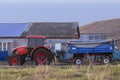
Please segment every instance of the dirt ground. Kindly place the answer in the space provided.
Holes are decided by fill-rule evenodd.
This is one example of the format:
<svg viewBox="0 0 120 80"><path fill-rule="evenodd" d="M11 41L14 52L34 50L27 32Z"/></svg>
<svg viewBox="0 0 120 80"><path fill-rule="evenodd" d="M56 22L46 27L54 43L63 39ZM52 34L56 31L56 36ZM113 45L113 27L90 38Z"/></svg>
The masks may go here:
<svg viewBox="0 0 120 80"><path fill-rule="evenodd" d="M0 61L0 66L9 66L9 63L6 61ZM32 65L33 63L29 61L30 62L26 61L28 62L25 62L24 66L27 65Z"/></svg>

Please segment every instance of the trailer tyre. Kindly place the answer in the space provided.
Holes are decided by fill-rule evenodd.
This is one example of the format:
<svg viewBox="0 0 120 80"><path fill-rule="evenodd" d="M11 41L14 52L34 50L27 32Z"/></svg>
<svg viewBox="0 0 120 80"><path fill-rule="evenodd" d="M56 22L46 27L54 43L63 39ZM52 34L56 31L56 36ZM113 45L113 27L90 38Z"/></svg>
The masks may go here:
<svg viewBox="0 0 120 80"><path fill-rule="evenodd" d="M103 57L103 64L109 64L110 62L110 58L108 57Z"/></svg>
<svg viewBox="0 0 120 80"><path fill-rule="evenodd" d="M82 64L82 60L80 58L76 58L75 61L76 66L77 65L81 65Z"/></svg>

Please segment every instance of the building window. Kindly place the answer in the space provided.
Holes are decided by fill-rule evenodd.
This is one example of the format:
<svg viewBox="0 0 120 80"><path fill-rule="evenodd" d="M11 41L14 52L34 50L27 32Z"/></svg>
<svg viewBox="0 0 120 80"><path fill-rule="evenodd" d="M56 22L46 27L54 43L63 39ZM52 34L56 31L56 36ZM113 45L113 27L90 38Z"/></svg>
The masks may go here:
<svg viewBox="0 0 120 80"><path fill-rule="evenodd" d="M95 36L95 40L100 40L99 37L100 36Z"/></svg>
<svg viewBox="0 0 120 80"><path fill-rule="evenodd" d="M5 51L13 49L12 48L12 42L0 42L0 51Z"/></svg>
<svg viewBox="0 0 120 80"><path fill-rule="evenodd" d="M93 36L89 36L89 40L93 40Z"/></svg>
<svg viewBox="0 0 120 80"><path fill-rule="evenodd" d="M3 51L7 50L7 45L4 41L3 46Z"/></svg>

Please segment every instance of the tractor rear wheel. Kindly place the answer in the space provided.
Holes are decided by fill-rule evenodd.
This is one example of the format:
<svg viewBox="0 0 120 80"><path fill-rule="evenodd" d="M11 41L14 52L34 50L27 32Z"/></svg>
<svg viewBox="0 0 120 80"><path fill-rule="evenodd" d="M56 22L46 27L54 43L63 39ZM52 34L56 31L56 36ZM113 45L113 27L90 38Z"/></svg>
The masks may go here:
<svg viewBox="0 0 120 80"><path fill-rule="evenodd" d="M13 54L9 56L8 61L9 65L19 66L22 65L22 60L20 56L21 55L15 54Z"/></svg>
<svg viewBox="0 0 120 80"><path fill-rule="evenodd" d="M49 54L50 52L45 49L39 49L37 50L36 50L33 56L33 58L35 65L40 65L38 64L42 65L40 64L45 65L49 65L51 61L49 56L51 55Z"/></svg>

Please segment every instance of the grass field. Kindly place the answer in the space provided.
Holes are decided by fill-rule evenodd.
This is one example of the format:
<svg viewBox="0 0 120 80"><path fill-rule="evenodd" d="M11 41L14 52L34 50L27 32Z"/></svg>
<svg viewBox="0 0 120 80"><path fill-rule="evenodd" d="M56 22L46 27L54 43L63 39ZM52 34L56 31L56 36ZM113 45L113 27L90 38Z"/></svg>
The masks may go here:
<svg viewBox="0 0 120 80"><path fill-rule="evenodd" d="M71 65L59 67L60 66L37 66L34 68L1 68L0 71L0 80L120 80L120 64L116 65L83 65L79 66Z"/></svg>

